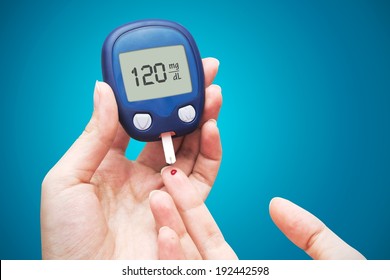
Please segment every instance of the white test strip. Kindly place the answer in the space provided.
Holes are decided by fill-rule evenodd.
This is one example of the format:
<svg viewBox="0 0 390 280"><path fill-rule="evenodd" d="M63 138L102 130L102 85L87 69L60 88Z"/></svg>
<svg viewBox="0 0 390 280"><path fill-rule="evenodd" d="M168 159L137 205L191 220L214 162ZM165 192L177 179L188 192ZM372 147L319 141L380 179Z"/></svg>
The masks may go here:
<svg viewBox="0 0 390 280"><path fill-rule="evenodd" d="M176 161L175 153L173 144L172 139L171 133L169 132L165 132L167 133L162 133L161 136L166 163L170 164L174 164Z"/></svg>

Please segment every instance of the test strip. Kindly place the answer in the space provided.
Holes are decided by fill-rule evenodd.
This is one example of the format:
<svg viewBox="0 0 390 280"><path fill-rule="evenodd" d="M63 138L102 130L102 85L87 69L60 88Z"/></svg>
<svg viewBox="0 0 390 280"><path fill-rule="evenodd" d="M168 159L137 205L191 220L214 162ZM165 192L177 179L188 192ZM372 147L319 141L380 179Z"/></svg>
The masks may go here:
<svg viewBox="0 0 390 280"><path fill-rule="evenodd" d="M166 163L170 164L174 164L176 161L175 153L173 144L172 139L171 133L169 132L165 132L167 133L162 133L161 136Z"/></svg>

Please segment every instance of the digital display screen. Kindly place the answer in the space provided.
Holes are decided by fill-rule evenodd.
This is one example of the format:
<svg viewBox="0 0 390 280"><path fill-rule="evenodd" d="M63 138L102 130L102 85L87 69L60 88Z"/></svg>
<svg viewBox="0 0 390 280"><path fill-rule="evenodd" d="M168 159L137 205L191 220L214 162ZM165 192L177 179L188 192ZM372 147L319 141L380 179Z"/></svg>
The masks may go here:
<svg viewBox="0 0 390 280"><path fill-rule="evenodd" d="M126 92L127 98L129 102L152 99L188 93L192 91L191 79L186 55L184 46L179 45L174 46L160 47L134 51L119 54L119 58L122 75Z"/></svg>

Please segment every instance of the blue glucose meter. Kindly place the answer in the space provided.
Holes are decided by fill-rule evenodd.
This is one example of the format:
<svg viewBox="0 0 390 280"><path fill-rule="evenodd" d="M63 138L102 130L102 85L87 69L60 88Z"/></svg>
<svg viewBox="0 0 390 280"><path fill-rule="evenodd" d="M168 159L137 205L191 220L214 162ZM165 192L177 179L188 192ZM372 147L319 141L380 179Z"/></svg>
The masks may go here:
<svg viewBox="0 0 390 280"><path fill-rule="evenodd" d="M162 135L168 133L173 136L182 136L196 130L203 112L204 102L204 74L200 54L193 38L184 27L174 22L162 20L141 20L121 26L110 33L104 43L102 51L102 66L103 78L112 88L115 94L118 107L120 121L123 127L132 138L147 142L160 140Z"/></svg>

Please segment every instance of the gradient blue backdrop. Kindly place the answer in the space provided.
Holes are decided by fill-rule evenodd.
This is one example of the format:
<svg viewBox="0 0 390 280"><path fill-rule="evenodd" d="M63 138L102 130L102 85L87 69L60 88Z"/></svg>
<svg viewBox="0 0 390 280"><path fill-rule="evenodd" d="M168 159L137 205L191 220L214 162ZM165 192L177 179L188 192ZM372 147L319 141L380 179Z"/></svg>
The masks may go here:
<svg viewBox="0 0 390 280"><path fill-rule="evenodd" d="M224 103L218 124L222 134L224 157L218 179L207 203L231 245L241 259L304 259L308 257L285 238L273 224L268 215L268 203L275 195L289 198L315 214L344 239L370 259L390 259L390 53L390 6L388 1L341 1L337 0L305 1L139 1L21 1L0 1L0 73L1 171L0 208L1 221L0 240L0 259L37 259L41 258L39 220L40 184L45 174L80 134L91 115L93 87L96 79L101 79L100 58L101 46L107 34L118 25L141 18L164 18L180 22L192 32L204 57L215 56L221 61L220 72L216 82L223 87ZM143 144L134 142L127 156L135 158Z"/></svg>

